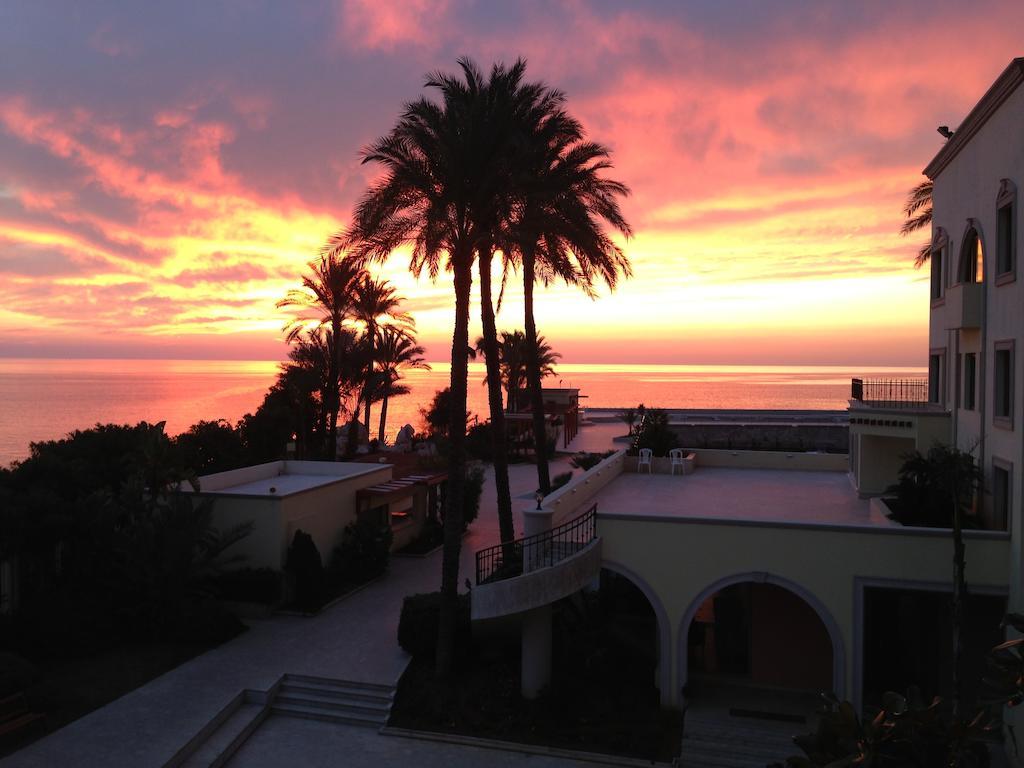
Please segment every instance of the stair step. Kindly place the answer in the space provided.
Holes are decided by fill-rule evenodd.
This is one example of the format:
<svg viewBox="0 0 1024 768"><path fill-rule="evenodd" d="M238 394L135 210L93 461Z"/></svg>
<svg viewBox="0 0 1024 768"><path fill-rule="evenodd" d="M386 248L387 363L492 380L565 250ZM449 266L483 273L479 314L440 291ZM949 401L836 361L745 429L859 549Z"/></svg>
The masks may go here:
<svg viewBox="0 0 1024 768"><path fill-rule="evenodd" d="M296 693L289 690L279 691L274 701L275 704L293 704L349 712L386 717L390 711L391 705L390 700L384 700L378 703L356 700L348 700L339 697L302 693Z"/></svg>
<svg viewBox="0 0 1024 768"><path fill-rule="evenodd" d="M390 705L394 697L394 690L387 692L351 686L347 684L340 684L332 685L313 683L301 683L285 682L279 689L279 695L283 693L330 697L364 701L374 703L385 703Z"/></svg>
<svg viewBox="0 0 1024 768"><path fill-rule="evenodd" d="M316 685L337 688L345 688L377 692L386 695L394 694L395 686L383 684L349 680L341 680L309 675L285 674L283 680L283 684L299 683Z"/></svg>
<svg viewBox="0 0 1024 768"><path fill-rule="evenodd" d="M682 756L697 760L716 760L737 762L744 765L748 763L760 768L770 763L777 762L784 763L785 759L800 752L798 748L793 747L787 750L759 749L726 743L688 743L684 740L681 752Z"/></svg>
<svg viewBox="0 0 1024 768"><path fill-rule="evenodd" d="M265 716L264 706L254 703L242 703L198 748L182 765L182 768L217 768L222 767L259 725Z"/></svg>
<svg viewBox="0 0 1024 768"><path fill-rule="evenodd" d="M271 709L273 714L361 726L379 728L385 725L387 720L386 716L361 714L354 712L343 712L316 706L311 706L295 703L287 703L283 702L274 704Z"/></svg>

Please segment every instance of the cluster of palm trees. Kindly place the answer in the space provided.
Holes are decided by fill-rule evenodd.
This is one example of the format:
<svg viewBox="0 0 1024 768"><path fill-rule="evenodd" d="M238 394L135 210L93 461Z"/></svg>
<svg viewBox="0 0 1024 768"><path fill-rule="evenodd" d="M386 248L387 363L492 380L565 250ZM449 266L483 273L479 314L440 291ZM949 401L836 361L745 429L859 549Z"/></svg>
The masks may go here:
<svg viewBox="0 0 1024 768"><path fill-rule="evenodd" d="M498 343L498 359L501 385L505 391L505 410L509 412L519 412L526 403L521 401L523 391L530 380L528 360L534 354L541 380L555 373L554 366L561 355L553 350L543 336L537 336L535 346L531 349L524 332L519 330L500 332ZM485 355L486 343L484 337L479 337L471 355L474 359L477 354ZM485 376L484 385L489 384L489 379Z"/></svg>
<svg viewBox="0 0 1024 768"><path fill-rule="evenodd" d="M586 139L581 124L566 112L564 94L540 82L527 82L522 59L509 66L495 64L487 76L469 59L459 59L459 74L429 74L424 85L439 97L436 101L422 97L408 104L391 130L364 149L363 162L379 166L384 174L365 191L356 207L350 231L335 244L357 260L384 260L400 247L411 247L410 271L435 278L445 269L451 272L455 304L451 360L450 473L445 522L437 667L439 677L447 677L453 662L466 458L465 446L470 304L474 265L478 273L483 337L501 540L512 541L514 534L506 455L499 350L491 273L494 259L501 259L506 271L522 269L525 306L526 348L536 350L538 337L534 314L534 285L561 279L593 295L599 280L613 288L621 276L631 274L628 260L604 228L632 234L618 203L629 189L602 174L610 165L608 148ZM525 362L534 425L539 485L543 492L550 490L539 356L529 353Z"/></svg>
<svg viewBox="0 0 1024 768"><path fill-rule="evenodd" d="M416 343L414 319L400 308L404 300L387 281L374 279L363 262L339 254L329 243L316 261L309 263L309 273L303 276L301 288L291 290L277 305L297 312L285 328L290 345L289 360L281 374L281 381L294 383L298 389L318 394L309 407L316 412L308 415L309 433L318 444L312 453L330 459L337 458L339 413L350 414L348 450L353 450L358 440L360 409L364 419L362 427L368 438L371 427L371 407L374 402L381 402L378 440L384 442L388 399L409 391L401 382L403 372L410 368L429 368L423 358L424 349Z"/></svg>

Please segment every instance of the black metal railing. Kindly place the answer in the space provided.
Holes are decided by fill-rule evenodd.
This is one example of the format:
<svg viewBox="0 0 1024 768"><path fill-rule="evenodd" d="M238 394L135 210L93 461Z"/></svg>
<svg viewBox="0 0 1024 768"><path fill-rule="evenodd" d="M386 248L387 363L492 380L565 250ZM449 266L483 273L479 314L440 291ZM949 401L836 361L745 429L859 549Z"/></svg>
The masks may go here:
<svg viewBox="0 0 1024 768"><path fill-rule="evenodd" d="M544 532L487 548L476 552L476 584L481 584L508 579L536 569L553 565L578 552L596 538L596 516L597 506L595 503L588 511L569 521Z"/></svg>
<svg viewBox="0 0 1024 768"><path fill-rule="evenodd" d="M851 399L873 406L895 408L921 407L929 402L928 379L866 379L853 378L851 384Z"/></svg>

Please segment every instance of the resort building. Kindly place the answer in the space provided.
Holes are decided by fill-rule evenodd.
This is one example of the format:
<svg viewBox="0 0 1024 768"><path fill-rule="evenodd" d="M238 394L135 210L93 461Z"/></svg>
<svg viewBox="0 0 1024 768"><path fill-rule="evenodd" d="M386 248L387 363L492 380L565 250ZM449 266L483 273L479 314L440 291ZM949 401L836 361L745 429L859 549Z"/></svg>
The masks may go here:
<svg viewBox="0 0 1024 768"><path fill-rule="evenodd" d="M213 500L213 524L222 531L246 524L253 526L251 533L233 546L227 554L243 556L246 567L280 570L284 567L288 548L296 532L301 530L310 535L322 556L327 557L338 543L346 526L358 520L369 520L390 528L393 534L392 549L404 547L419 533L430 511L440 504L439 489L446 475L409 475L393 480L393 466L389 463L332 462L287 460L267 463L200 477L197 498Z"/></svg>
<svg viewBox="0 0 1024 768"><path fill-rule="evenodd" d="M969 564L964 681L966 700L975 701L987 651L1002 638L1001 619L1007 609L1021 610L1024 442L1020 400L1024 338L1024 280L1017 279L1022 212L1017 189L1024 184L1024 59L1015 59L924 171L935 182L928 379L919 381L853 381L848 454L687 448L682 456L645 463L621 450L524 513L526 538L516 544L514 560L501 545L478 553L476 583L471 594L472 616L479 625L514 615L521 619L524 695L536 695L551 678L551 605L593 587L597 579L627 581L647 604L653 674L665 707L696 706L726 688L736 707L788 699L797 710L810 700L798 695L827 689L861 708L880 702L883 691L918 685L926 696L949 693L952 652L935 639L951 637L949 605L953 548L950 529L905 526L891 520L882 495L895 480L906 453L941 443L972 452L984 476L975 507L982 525L965 533ZM697 467L692 473L673 472L679 460Z"/></svg>

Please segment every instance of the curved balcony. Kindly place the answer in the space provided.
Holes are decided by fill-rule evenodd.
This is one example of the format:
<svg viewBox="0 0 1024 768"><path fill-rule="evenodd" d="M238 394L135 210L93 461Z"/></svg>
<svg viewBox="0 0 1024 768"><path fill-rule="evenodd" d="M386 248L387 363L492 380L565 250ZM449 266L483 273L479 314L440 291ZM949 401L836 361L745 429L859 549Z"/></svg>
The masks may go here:
<svg viewBox="0 0 1024 768"><path fill-rule="evenodd" d="M520 613L552 603L582 589L601 573L601 540L596 535L596 504L584 514L556 528L506 544L491 547L477 552L477 584L471 593L471 615L473 620L491 619Z"/></svg>

